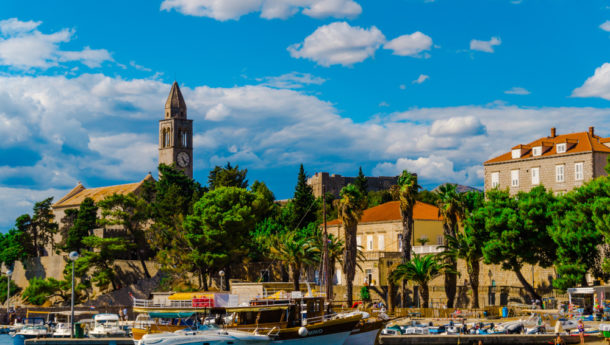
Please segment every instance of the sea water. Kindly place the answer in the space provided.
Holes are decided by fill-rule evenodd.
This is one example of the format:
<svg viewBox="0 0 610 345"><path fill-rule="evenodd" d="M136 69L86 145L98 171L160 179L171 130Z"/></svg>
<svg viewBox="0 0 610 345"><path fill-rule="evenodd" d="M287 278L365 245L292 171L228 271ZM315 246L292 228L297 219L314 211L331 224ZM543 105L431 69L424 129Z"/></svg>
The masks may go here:
<svg viewBox="0 0 610 345"><path fill-rule="evenodd" d="M10 335L6 334L0 334L0 345L13 345L13 339Z"/></svg>

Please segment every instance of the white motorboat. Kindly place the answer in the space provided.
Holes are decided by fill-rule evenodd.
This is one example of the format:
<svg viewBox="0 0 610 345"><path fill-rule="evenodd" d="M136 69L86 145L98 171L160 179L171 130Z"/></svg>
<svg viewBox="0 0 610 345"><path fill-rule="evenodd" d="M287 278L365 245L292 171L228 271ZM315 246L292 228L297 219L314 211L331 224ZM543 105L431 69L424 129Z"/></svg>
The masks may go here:
<svg viewBox="0 0 610 345"><path fill-rule="evenodd" d="M24 339L28 339L41 337L45 337L49 335L49 329L43 324L26 324L20 331L16 332L16 336Z"/></svg>
<svg viewBox="0 0 610 345"><path fill-rule="evenodd" d="M94 316L94 322L93 329L90 330L88 334L91 337L99 338L106 337L120 337L128 335L126 331L120 327L119 322L119 316L116 314L98 314Z"/></svg>
<svg viewBox="0 0 610 345"><path fill-rule="evenodd" d="M209 328L198 330L183 330L170 333L169 332L161 333L153 333L144 335L140 340L136 342L136 345L147 345L151 344L158 345L173 345L200 344L219 345L223 344L244 345L267 345L271 340L270 336L234 330L223 330L209 326Z"/></svg>
<svg viewBox="0 0 610 345"><path fill-rule="evenodd" d="M372 317L367 312L359 312L362 316L361 321L357 324L343 344L344 345L369 345L374 344L377 337L380 333L389 318L384 313L380 313L377 317Z"/></svg>
<svg viewBox="0 0 610 345"><path fill-rule="evenodd" d="M70 337L71 335L71 323L61 322L56 325L54 330L52 334L53 337Z"/></svg>

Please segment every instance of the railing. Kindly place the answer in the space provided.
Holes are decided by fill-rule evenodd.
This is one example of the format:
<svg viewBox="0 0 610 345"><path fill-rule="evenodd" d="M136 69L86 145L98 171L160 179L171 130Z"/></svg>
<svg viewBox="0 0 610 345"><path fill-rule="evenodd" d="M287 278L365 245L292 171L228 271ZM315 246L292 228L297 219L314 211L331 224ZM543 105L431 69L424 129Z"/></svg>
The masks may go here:
<svg viewBox="0 0 610 345"><path fill-rule="evenodd" d="M143 299L139 299L133 298L133 307L148 308L194 308L191 300L187 300L169 301L169 303L156 303L152 300Z"/></svg>
<svg viewBox="0 0 610 345"><path fill-rule="evenodd" d="M413 246L413 252L416 254L420 254L439 253L443 251L443 250L442 246L438 245L427 245L423 246Z"/></svg>

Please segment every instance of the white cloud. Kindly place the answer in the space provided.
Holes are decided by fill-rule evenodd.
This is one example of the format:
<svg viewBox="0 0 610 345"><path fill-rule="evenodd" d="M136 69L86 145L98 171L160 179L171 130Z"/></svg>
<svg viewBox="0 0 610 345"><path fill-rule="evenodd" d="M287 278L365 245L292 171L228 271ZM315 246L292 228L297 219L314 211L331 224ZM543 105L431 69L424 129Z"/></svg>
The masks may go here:
<svg viewBox="0 0 610 345"><path fill-rule="evenodd" d="M340 18L353 18L358 16L362 11L361 5L352 0L164 0L161 5L161 9L169 11L173 9L183 14L187 15L212 18L220 21L233 20L237 20L242 16L256 12L260 12L260 17L267 19L285 19L294 15L300 11L305 15L316 18L325 18L329 17Z"/></svg>
<svg viewBox="0 0 610 345"><path fill-rule="evenodd" d="M224 104L220 103L219 103L206 112L205 118L206 120L215 121L219 121L223 120L229 116L230 114L230 109L225 106Z"/></svg>
<svg viewBox="0 0 610 345"><path fill-rule="evenodd" d="M373 170L373 175L386 176L395 176L400 174L404 169L418 174L418 176L428 178L428 180L439 183L448 182L458 182L463 183L469 180L477 180L471 177L471 167L456 171L453 162L446 158L440 156L432 155L427 157L420 157L416 159L400 158L393 163L387 162L378 164Z"/></svg>
<svg viewBox="0 0 610 345"><path fill-rule="evenodd" d="M20 215L27 213L31 214L34 204L47 198L53 196L55 200L64 195L68 190L49 189L41 190L35 190L27 188L22 188L0 187L0 216L0 228L5 229L12 227L16 218Z"/></svg>
<svg viewBox="0 0 610 345"><path fill-rule="evenodd" d="M301 88L306 85L319 85L323 84L326 80L324 78L318 77L308 73L292 72L278 76L261 78L256 80L263 81L262 85L274 87L279 88L296 89Z"/></svg>
<svg viewBox="0 0 610 345"><path fill-rule="evenodd" d="M389 107L389 104L385 101L381 101L383 102L380 102L378 106L381 107Z"/></svg>
<svg viewBox="0 0 610 345"><path fill-rule="evenodd" d="M71 41L74 35L74 30L65 29L49 34L44 34L35 29L42 23L32 21L24 22L14 18L0 21L0 54L0 65L9 66L20 69L40 68L45 69L56 66L61 62L77 61L89 67L99 67L104 61L113 61L110 53L104 49L92 49L87 47L81 51L65 51L60 48L60 44Z"/></svg>
<svg viewBox="0 0 610 345"><path fill-rule="evenodd" d="M310 59L323 66L327 66L339 64L345 66L350 66L356 63L361 62L374 55L375 51L383 44L385 38L381 31L374 26L368 29L357 27L353 27L345 22L335 22L318 28L301 43L291 45L288 49L292 57Z"/></svg>
<svg viewBox="0 0 610 345"><path fill-rule="evenodd" d="M494 53L494 46L499 46L501 43L501 39L498 37L493 37L488 41L477 40L475 39L471 40L470 45L470 49L472 50L481 51L489 53Z"/></svg>
<svg viewBox="0 0 610 345"><path fill-rule="evenodd" d="M422 52L431 49L433 43L431 37L418 31L410 35L406 34L393 39L385 44L383 48L392 50L394 55L417 57L427 57Z"/></svg>
<svg viewBox="0 0 610 345"><path fill-rule="evenodd" d="M412 81L413 84L421 84L430 78L429 77L429 76L424 74L420 74L418 78L417 79Z"/></svg>
<svg viewBox="0 0 610 345"><path fill-rule="evenodd" d="M526 89L522 87L514 87L510 89L503 92L506 94L521 95L529 95L531 92Z"/></svg>
<svg viewBox="0 0 610 345"><path fill-rule="evenodd" d="M600 28L601 29L605 31L610 32L610 20L607 20L599 26Z"/></svg>
<svg viewBox="0 0 610 345"><path fill-rule="evenodd" d="M588 78L581 87L575 89L572 93L572 97L599 97L610 101L610 63L604 63L603 65L595 69L594 75Z"/></svg>
<svg viewBox="0 0 610 345"><path fill-rule="evenodd" d="M483 126L479 119L473 116L467 116L463 117L453 117L446 119L440 119L433 122L430 128L429 134L436 137L451 136L471 136L480 135L485 133L485 126Z"/></svg>

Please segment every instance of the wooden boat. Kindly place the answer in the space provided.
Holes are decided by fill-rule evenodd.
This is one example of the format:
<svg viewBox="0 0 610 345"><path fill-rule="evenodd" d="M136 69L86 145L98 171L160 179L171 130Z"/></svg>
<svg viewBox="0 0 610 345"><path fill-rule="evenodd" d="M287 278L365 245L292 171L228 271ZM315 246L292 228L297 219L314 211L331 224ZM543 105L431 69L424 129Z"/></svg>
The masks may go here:
<svg viewBox="0 0 610 345"><path fill-rule="evenodd" d="M134 323L132 330L133 339L137 341L147 334L152 334L168 332L173 332L186 329L190 326L182 320L191 317L196 314L192 312L150 312L152 313L140 314L138 315Z"/></svg>

